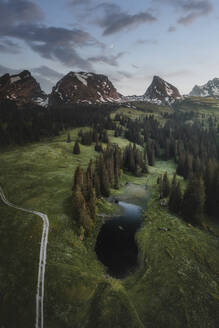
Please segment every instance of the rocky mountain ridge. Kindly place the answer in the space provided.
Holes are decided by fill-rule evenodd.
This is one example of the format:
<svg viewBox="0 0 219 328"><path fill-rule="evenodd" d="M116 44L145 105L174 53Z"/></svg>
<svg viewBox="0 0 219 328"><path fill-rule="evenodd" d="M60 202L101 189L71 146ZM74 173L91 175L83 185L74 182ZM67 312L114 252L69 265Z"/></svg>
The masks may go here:
<svg viewBox="0 0 219 328"><path fill-rule="evenodd" d="M181 99L182 97L179 92L177 88L171 84L167 82L158 76L154 76L153 80L151 84L146 91L144 95L144 99L148 101L159 105L163 104L167 104L171 105L173 103L177 100Z"/></svg>
<svg viewBox="0 0 219 328"><path fill-rule="evenodd" d="M151 84L147 89L144 95L140 96L136 96L136 95L124 97L124 100L129 101L140 101L147 102L159 105L171 105L177 100L183 99L179 92L177 88L164 80L158 76L154 76Z"/></svg>
<svg viewBox="0 0 219 328"><path fill-rule="evenodd" d="M49 97L49 103L52 105L65 104L82 103L93 104L121 102L122 101L121 97L107 76L101 74L97 74L84 72L71 72L66 75L59 81L53 89L51 94Z"/></svg>
<svg viewBox="0 0 219 328"><path fill-rule="evenodd" d="M13 75L6 74L0 77L0 100L5 99L11 100L16 102L18 106L26 104L30 104L32 103L37 104L41 106L47 106L48 102L48 96L42 91L39 83L32 76L30 72L25 70L20 73Z"/></svg>
<svg viewBox="0 0 219 328"><path fill-rule="evenodd" d="M50 95L47 96L41 89L39 84L31 74L29 71L24 71L18 74L14 75L5 74L0 79L0 99L9 99L16 102L19 105L34 103L45 107L49 104L54 106L59 105L69 105L77 103L92 104L117 103L124 103L136 101L143 102L147 102L159 105L172 105L177 100L182 99L178 89L158 76L154 76L153 80L143 96L123 96L117 92L111 81L105 75L88 72L70 72L57 82Z"/></svg>
<svg viewBox="0 0 219 328"><path fill-rule="evenodd" d="M190 92L189 96L207 97L219 97L219 78L215 78L211 80L210 80L205 84L201 86L195 85L191 92Z"/></svg>

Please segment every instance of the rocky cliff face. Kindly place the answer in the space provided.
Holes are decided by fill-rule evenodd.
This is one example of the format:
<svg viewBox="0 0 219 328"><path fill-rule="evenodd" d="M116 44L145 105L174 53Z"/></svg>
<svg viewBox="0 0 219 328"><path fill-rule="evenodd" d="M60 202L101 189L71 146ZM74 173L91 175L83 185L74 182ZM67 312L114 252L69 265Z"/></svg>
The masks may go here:
<svg viewBox="0 0 219 328"><path fill-rule="evenodd" d="M145 100L159 105L160 104L171 104L177 100L182 98L177 88L155 75L151 84L146 91L143 97L144 99Z"/></svg>
<svg viewBox="0 0 219 328"><path fill-rule="evenodd" d="M30 72L26 70L18 74L14 75L4 74L0 79L0 99L7 99L12 100L16 102L18 106L25 104L29 104L33 103L38 104L42 106L46 106L48 97L41 89L39 84L32 76Z"/></svg>
<svg viewBox="0 0 219 328"><path fill-rule="evenodd" d="M53 105L63 104L84 103L91 104L106 103L121 102L121 97L113 85L109 80L107 76L98 74L82 72L74 73L76 72L70 72L59 81L53 89L49 99L49 103Z"/></svg>
<svg viewBox="0 0 219 328"><path fill-rule="evenodd" d="M191 96L206 97L219 97L219 78L214 78L214 79L209 81L205 84L201 86L197 86L197 85L193 88L189 95Z"/></svg>

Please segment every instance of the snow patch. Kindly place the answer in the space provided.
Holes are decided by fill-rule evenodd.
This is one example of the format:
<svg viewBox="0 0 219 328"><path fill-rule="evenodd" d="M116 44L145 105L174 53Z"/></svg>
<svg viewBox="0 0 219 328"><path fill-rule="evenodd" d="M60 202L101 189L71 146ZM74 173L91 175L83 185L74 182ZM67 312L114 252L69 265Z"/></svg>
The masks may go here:
<svg viewBox="0 0 219 328"><path fill-rule="evenodd" d="M18 76L14 76L16 77L11 77L10 79L10 83L14 83L22 79Z"/></svg>
<svg viewBox="0 0 219 328"><path fill-rule="evenodd" d="M80 82L84 85L87 86L87 80L86 82L87 76L86 75L78 74L80 73L75 73L75 75Z"/></svg>
<svg viewBox="0 0 219 328"><path fill-rule="evenodd" d="M35 102L41 106L43 107L47 107L48 105L48 101L49 101L48 97L45 99L43 99L39 97L36 99L35 98Z"/></svg>

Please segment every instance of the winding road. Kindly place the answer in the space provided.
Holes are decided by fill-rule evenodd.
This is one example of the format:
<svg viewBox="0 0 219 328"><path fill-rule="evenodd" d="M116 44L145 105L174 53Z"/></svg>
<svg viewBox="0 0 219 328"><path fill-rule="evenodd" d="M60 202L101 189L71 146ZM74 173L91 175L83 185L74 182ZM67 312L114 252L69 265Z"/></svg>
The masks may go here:
<svg viewBox="0 0 219 328"><path fill-rule="evenodd" d="M2 187L0 185L0 196L3 202L7 205L16 209L33 214L40 216L43 221L43 230L41 239L40 250L39 262L38 273L37 287L36 294L36 315L35 328L43 328L44 324L44 291L45 269L46 264L47 248L48 239L49 225L49 221L47 215L44 214L40 212L23 208L22 208L11 203L7 200L4 194Z"/></svg>

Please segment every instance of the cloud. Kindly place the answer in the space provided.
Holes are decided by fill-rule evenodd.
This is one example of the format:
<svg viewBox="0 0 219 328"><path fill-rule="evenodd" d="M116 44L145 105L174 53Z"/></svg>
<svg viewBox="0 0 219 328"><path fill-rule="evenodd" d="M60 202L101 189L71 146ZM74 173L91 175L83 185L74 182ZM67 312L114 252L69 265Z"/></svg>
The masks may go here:
<svg viewBox="0 0 219 328"><path fill-rule="evenodd" d="M188 2L188 1L183 4L182 3L183 8L188 14L185 15L179 18L178 23L180 24L187 25L193 23L193 21L203 16L207 16L211 11L212 13L213 8L212 3L211 5L210 1L202 0L204 1L197 1L193 0Z"/></svg>
<svg viewBox="0 0 219 328"><path fill-rule="evenodd" d="M96 63L103 63L113 66L118 66L118 59L124 55L125 53L126 52L121 52L116 55L108 55L110 56L102 55L93 57L89 57L88 60L89 62Z"/></svg>
<svg viewBox="0 0 219 328"><path fill-rule="evenodd" d="M122 76L123 77L128 78L132 78L133 76L134 75L128 72L122 71L118 71L118 74Z"/></svg>
<svg viewBox="0 0 219 328"><path fill-rule="evenodd" d="M33 72L38 74L44 77L51 79L61 79L63 76L64 75L52 69L47 66L39 66L41 67L33 68L32 70Z"/></svg>
<svg viewBox="0 0 219 328"><path fill-rule="evenodd" d="M175 32L176 31L176 27L174 26L170 26L168 30L168 32Z"/></svg>
<svg viewBox="0 0 219 328"><path fill-rule="evenodd" d="M0 53L4 53L17 54L21 52L21 48L18 44L6 39L7 40L4 40L0 41Z"/></svg>
<svg viewBox="0 0 219 328"><path fill-rule="evenodd" d="M132 64L132 67L136 69L140 69L138 68L140 67L134 64Z"/></svg>
<svg viewBox="0 0 219 328"><path fill-rule="evenodd" d="M69 4L73 6L85 6L91 4L91 0L71 0L70 2L69 0Z"/></svg>
<svg viewBox="0 0 219 328"><path fill-rule="evenodd" d="M162 4L167 3L171 5L175 8L184 13L178 18L177 22L178 24L187 25L191 24L196 20L201 17L203 17L209 15L213 10L213 6L211 0L160 0L154 0L154 1L162 3Z"/></svg>
<svg viewBox="0 0 219 328"><path fill-rule="evenodd" d="M44 19L44 15L42 11L39 6L31 1L25 0L7 0L9 1L2 0L4 1L0 1L0 34L4 34L7 31L13 26L15 26L20 23L29 23L38 22Z"/></svg>
<svg viewBox="0 0 219 328"><path fill-rule="evenodd" d="M55 70L54 70L47 66L39 66L41 67L32 68L31 71L33 72L35 77L40 84L42 89L48 93L50 93L53 87L54 87L58 80L59 80L65 75L61 73L60 73Z"/></svg>
<svg viewBox="0 0 219 328"><path fill-rule="evenodd" d="M12 52L13 48L17 52L21 50L14 45L5 43L4 39L13 38L24 41L34 52L38 53L41 57L52 60L57 60L66 66L71 67L76 67L81 69L90 70L92 69L91 64L84 58L80 55L78 49L82 47L91 46L99 47L103 49L103 44L94 38L89 33L77 28L69 29L60 27L48 26L42 23L44 16L39 6L31 1L25 0L14 0L2 1L0 0L0 52Z"/></svg>
<svg viewBox="0 0 219 328"><path fill-rule="evenodd" d="M5 74L8 73L14 75L12 74L17 74L21 72L23 70L13 69L12 69L8 67L1 65L0 66L0 76Z"/></svg>
<svg viewBox="0 0 219 328"><path fill-rule="evenodd" d="M90 34L81 30L77 29L71 29L53 27L49 27L42 25L19 25L14 28L11 28L7 35L16 38L23 40L27 43L30 48L44 58L54 60L58 60L67 66L75 66L79 67L83 69L90 69L91 67L89 63L78 54L76 48L84 46L89 46L94 44L99 45Z"/></svg>
<svg viewBox="0 0 219 328"><path fill-rule="evenodd" d="M149 44L154 45L158 44L158 41L157 40L149 39L140 39L136 41L137 44L142 45Z"/></svg>
<svg viewBox="0 0 219 328"><path fill-rule="evenodd" d="M106 36L116 33L128 28L134 28L142 24L148 23L152 23L157 20L157 19L148 12L146 11L141 12L137 14L130 14L125 12L121 10L120 6L119 6L115 4L103 3L98 5L93 9L96 10L102 10L101 17L96 20L97 24L101 27L103 28L103 35Z"/></svg>

